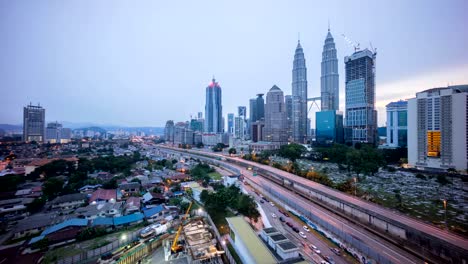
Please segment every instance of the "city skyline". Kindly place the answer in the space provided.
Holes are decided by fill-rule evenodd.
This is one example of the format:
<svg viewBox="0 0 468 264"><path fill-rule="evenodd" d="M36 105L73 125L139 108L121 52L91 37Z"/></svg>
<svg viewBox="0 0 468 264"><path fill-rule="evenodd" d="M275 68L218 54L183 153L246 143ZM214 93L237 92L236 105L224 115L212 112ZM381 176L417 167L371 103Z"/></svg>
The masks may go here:
<svg viewBox="0 0 468 264"><path fill-rule="evenodd" d="M308 65L309 97L320 96L320 60L324 38L329 20L338 52L338 72L342 77L344 72L343 58L352 54L353 50L340 34L344 34L364 48L369 46L369 40L378 49L376 93L379 126L385 125L385 105L392 101L412 98L417 92L431 88L468 83L467 53L463 48L468 42L463 26L468 20L462 13L468 5L462 1L452 1L447 4L434 1L367 3L355 7L351 4L334 2L320 7L302 1L300 5L277 4L272 6L256 3L247 11L240 5L200 3L188 3L180 10L175 5L144 2L132 9L118 1L112 6L89 2L90 9L79 8L73 3L51 3L47 9L40 3L15 2L0 4L0 33L9 38L0 45L3 59L0 63L0 89L7 99L4 104L5 110L0 113L0 123L21 124L21 108L30 102L42 104L47 110L47 120L102 123L118 125L131 125L164 126L166 119L188 120L190 115L203 110L203 90L210 75L214 74L221 80L220 84L223 88L225 113L234 112L238 105L244 105L258 93L265 93L273 83L284 88L285 95L290 95L290 73L291 51L297 42L297 32L301 34L301 41ZM189 27L184 23L171 23L180 16L197 19ZM340 110L344 110L344 78L340 78ZM399 21L389 23L380 18L384 14L399 17ZM220 25L213 25L212 20L202 16L210 12L221 21ZM235 9L246 12L244 22L236 15ZM284 16L293 18L279 21L272 21L269 17ZM433 18L441 13L452 14L439 21ZM365 12L367 16L355 16L357 12ZM208 45L206 39L211 39L214 45ZM309 116L315 124L312 110ZM25 21L24 16L30 16L31 20Z"/></svg>

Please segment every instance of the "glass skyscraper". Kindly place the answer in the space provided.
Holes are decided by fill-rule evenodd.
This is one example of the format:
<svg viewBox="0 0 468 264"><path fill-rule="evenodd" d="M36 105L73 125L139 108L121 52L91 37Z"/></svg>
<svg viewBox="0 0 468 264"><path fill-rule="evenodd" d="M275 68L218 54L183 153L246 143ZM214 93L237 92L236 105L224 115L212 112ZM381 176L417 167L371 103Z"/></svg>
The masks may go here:
<svg viewBox="0 0 468 264"><path fill-rule="evenodd" d="M307 72L306 63L302 47L298 41L298 43L295 52L293 64L292 77L292 126L293 141L300 143L306 142L307 136Z"/></svg>
<svg viewBox="0 0 468 264"><path fill-rule="evenodd" d="M206 88L206 94L205 117L205 124L204 128L205 132L210 133L223 133L222 101L222 97L221 88L214 78L213 78L211 83Z"/></svg>
<svg viewBox="0 0 468 264"><path fill-rule="evenodd" d="M335 110L339 110L339 81L338 68L337 49L336 51L334 40L330 32L330 29L328 29L328 33L325 40L323 48L322 56L321 69L321 111Z"/></svg>
<svg viewBox="0 0 468 264"><path fill-rule="evenodd" d="M363 50L357 51L350 56L345 56L345 67L346 71L345 86L345 108L346 126L348 130L346 141L355 143L357 142L377 144L377 113L375 109L375 66L376 54L367 49Z"/></svg>

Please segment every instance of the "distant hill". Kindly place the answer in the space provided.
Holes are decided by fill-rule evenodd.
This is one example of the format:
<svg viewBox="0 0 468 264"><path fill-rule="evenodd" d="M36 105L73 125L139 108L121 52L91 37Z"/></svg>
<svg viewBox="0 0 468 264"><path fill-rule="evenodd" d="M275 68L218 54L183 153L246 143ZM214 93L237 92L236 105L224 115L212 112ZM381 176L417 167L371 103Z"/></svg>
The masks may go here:
<svg viewBox="0 0 468 264"><path fill-rule="evenodd" d="M24 126L20 125L4 124L0 124L0 129L1 129L7 132L16 131L20 131L24 128L22 127Z"/></svg>

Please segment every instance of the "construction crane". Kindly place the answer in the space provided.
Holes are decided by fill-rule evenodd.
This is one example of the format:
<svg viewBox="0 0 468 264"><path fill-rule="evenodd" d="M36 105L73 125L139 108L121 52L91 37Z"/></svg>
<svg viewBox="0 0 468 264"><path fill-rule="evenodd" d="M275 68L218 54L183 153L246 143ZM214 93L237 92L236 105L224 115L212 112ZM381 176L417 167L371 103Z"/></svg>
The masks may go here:
<svg viewBox="0 0 468 264"><path fill-rule="evenodd" d="M171 247L171 251L174 253L180 252L183 248L183 246L177 244L179 236L183 226L183 223L186 219L190 211L193 202L190 202L189 207L188 207L184 216L180 224L177 232L172 245Z"/></svg>
<svg viewBox="0 0 468 264"><path fill-rule="evenodd" d="M342 35L348 44L353 47L355 52L359 50L360 50L360 43L356 43L347 37L346 35L342 34Z"/></svg>

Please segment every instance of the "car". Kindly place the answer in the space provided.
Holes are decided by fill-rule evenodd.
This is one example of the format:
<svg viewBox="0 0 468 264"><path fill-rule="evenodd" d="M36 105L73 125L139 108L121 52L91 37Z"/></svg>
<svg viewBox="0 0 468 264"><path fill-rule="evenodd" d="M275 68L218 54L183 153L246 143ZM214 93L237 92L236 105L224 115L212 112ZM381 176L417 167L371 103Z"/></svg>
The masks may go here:
<svg viewBox="0 0 468 264"><path fill-rule="evenodd" d="M282 222L285 222L285 219L282 217L281 217L278 219Z"/></svg>
<svg viewBox="0 0 468 264"><path fill-rule="evenodd" d="M260 204L261 202L263 205L264 201L265 200L260 200Z"/></svg>
<svg viewBox="0 0 468 264"><path fill-rule="evenodd" d="M280 209L278 210L280 214L281 213L284 214L284 212Z"/></svg>
<svg viewBox="0 0 468 264"><path fill-rule="evenodd" d="M314 249L316 250L312 250L317 254L320 254L322 252L318 249Z"/></svg>
<svg viewBox="0 0 468 264"><path fill-rule="evenodd" d="M277 214L272 213L271 216L274 218L278 217L275 215Z"/></svg>
<svg viewBox="0 0 468 264"><path fill-rule="evenodd" d="M290 227L294 227L293 226L290 222L286 222L286 225Z"/></svg>
<svg viewBox="0 0 468 264"><path fill-rule="evenodd" d="M309 247L311 250L315 250L318 249L315 245L311 244L310 243Z"/></svg>
<svg viewBox="0 0 468 264"><path fill-rule="evenodd" d="M306 232L310 232L309 228L307 226L303 226L303 228Z"/></svg>
<svg viewBox="0 0 468 264"><path fill-rule="evenodd" d="M299 232L299 234L302 238L306 239L307 237L303 232Z"/></svg>
<svg viewBox="0 0 468 264"><path fill-rule="evenodd" d="M266 198L263 199L267 202L271 202Z"/></svg>
<svg viewBox="0 0 468 264"><path fill-rule="evenodd" d="M331 248L329 249L337 255L340 256L341 254L340 250L337 248Z"/></svg>
<svg viewBox="0 0 468 264"><path fill-rule="evenodd" d="M332 257L330 256L325 256L325 259L331 264L335 264L335 263Z"/></svg>
<svg viewBox="0 0 468 264"><path fill-rule="evenodd" d="M294 232L299 233L299 229L296 227L292 227L293 231L296 231Z"/></svg>
<svg viewBox="0 0 468 264"><path fill-rule="evenodd" d="M287 217L289 217L289 214L285 212L284 211L284 215Z"/></svg>
<svg viewBox="0 0 468 264"><path fill-rule="evenodd" d="M271 207L272 206L275 206L273 202L270 202Z"/></svg>

